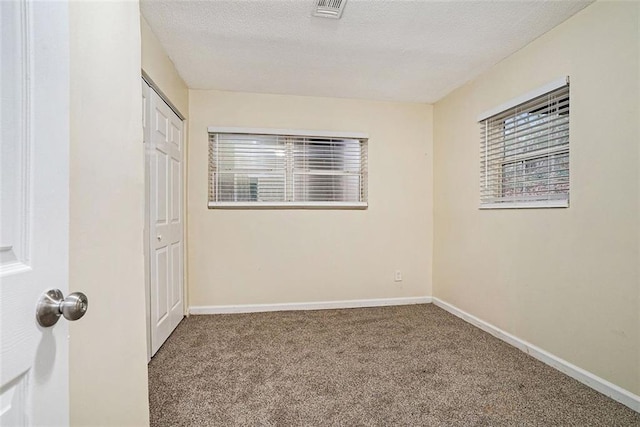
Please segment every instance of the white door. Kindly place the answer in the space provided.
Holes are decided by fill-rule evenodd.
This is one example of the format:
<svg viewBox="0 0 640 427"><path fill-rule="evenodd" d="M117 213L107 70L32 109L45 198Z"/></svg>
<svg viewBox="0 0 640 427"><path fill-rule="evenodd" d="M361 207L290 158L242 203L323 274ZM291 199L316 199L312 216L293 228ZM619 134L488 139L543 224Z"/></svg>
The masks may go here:
<svg viewBox="0 0 640 427"><path fill-rule="evenodd" d="M147 169L148 197L149 274L150 302L151 355L155 354L160 347L184 317L183 302L183 219L182 199L183 177L182 171L183 123L179 118L154 90L148 89L145 101L149 113L144 121L145 125Z"/></svg>
<svg viewBox="0 0 640 427"><path fill-rule="evenodd" d="M47 289L58 288L66 295L68 291L69 153L69 88L68 7L65 1L35 3L25 0L0 1L0 77L1 181L0 244L0 426L42 425L69 425L68 374L68 322L63 319L51 327L40 327L36 320L35 311L37 300Z"/></svg>

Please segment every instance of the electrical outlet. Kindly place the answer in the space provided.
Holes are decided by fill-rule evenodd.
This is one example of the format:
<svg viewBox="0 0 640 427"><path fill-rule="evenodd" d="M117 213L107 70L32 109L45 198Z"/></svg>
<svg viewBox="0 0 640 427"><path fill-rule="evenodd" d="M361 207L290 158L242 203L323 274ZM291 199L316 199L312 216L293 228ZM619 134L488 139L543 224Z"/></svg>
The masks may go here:
<svg viewBox="0 0 640 427"><path fill-rule="evenodd" d="M402 280L402 274L400 270L397 270L396 269L394 278L395 282L401 282Z"/></svg>

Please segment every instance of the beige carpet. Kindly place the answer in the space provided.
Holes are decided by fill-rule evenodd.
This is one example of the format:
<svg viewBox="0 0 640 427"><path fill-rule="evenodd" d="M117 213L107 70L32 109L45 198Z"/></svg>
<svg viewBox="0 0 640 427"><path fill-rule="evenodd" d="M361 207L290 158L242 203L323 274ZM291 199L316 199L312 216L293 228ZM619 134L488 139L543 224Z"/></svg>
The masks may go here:
<svg viewBox="0 0 640 427"><path fill-rule="evenodd" d="M527 426L640 426L639 414L566 376L433 305L429 304L397 307L203 316L193 316L184 320L149 364L151 426L266 426L315 425L492 426L510 425Z"/></svg>

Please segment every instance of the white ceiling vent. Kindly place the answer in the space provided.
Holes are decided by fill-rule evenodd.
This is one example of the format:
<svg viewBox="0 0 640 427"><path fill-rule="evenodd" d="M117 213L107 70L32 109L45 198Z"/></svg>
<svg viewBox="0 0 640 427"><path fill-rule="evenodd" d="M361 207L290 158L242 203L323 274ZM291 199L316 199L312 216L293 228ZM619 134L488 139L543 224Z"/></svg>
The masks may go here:
<svg viewBox="0 0 640 427"><path fill-rule="evenodd" d="M315 6L313 12L313 16L326 18L339 19L342 14L347 0L315 0Z"/></svg>

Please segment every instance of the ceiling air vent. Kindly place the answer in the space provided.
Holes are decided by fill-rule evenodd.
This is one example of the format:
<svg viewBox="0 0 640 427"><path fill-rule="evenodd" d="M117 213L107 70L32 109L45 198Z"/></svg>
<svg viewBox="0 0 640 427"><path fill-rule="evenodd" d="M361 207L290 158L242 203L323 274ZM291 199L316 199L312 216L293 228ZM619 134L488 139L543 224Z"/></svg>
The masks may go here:
<svg viewBox="0 0 640 427"><path fill-rule="evenodd" d="M347 0L315 0L316 5L313 12L313 16L326 18L339 19L342 14Z"/></svg>

